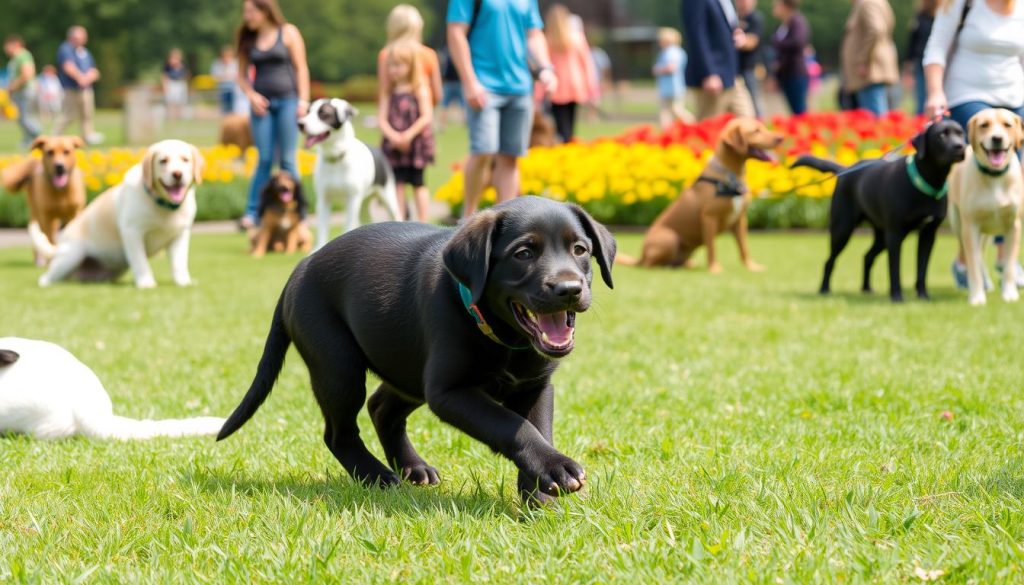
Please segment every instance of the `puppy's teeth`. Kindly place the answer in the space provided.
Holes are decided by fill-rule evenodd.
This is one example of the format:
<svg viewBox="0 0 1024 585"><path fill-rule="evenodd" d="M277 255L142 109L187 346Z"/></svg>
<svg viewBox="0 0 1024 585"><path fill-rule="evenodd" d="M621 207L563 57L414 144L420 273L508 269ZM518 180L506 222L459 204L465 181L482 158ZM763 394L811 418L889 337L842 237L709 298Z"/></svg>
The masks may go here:
<svg viewBox="0 0 1024 585"><path fill-rule="evenodd" d="M550 344L551 343L549 337L546 333L547 332L542 332L542 340L546 343Z"/></svg>

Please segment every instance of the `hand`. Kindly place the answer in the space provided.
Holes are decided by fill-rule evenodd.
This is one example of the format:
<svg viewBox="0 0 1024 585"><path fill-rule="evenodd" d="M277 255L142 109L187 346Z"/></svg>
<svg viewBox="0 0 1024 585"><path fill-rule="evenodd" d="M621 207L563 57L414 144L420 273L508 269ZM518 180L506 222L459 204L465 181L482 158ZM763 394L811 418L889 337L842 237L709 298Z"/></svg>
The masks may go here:
<svg viewBox="0 0 1024 585"><path fill-rule="evenodd" d="M868 66L864 64L859 64L856 69L858 76L863 77L867 77L868 73Z"/></svg>
<svg viewBox="0 0 1024 585"><path fill-rule="evenodd" d="M538 80L547 95L551 95L557 90L558 80L551 68L545 68L540 71Z"/></svg>
<svg viewBox="0 0 1024 585"><path fill-rule="evenodd" d="M304 100L298 100L296 111L296 117L300 118L304 117L308 113L309 105L308 101Z"/></svg>
<svg viewBox="0 0 1024 585"><path fill-rule="evenodd" d="M746 43L746 34L740 29L738 28L733 30L733 38L734 44L737 49L741 49Z"/></svg>
<svg viewBox="0 0 1024 585"><path fill-rule="evenodd" d="M721 78L717 75L712 75L705 78L702 83L702 89L707 92L716 95L722 92L724 88Z"/></svg>
<svg viewBox="0 0 1024 585"><path fill-rule="evenodd" d="M925 105L925 115L930 118L943 115L945 114L948 108L948 103L944 91L940 90L934 93L929 93Z"/></svg>
<svg viewBox="0 0 1024 585"><path fill-rule="evenodd" d="M463 89L464 94L467 104L473 109L479 111L483 109L487 102L487 90L477 81L473 81L468 83L464 84Z"/></svg>
<svg viewBox="0 0 1024 585"><path fill-rule="evenodd" d="M259 117L263 116L267 113L269 106L269 100L264 96L252 90L248 95L253 114Z"/></svg>

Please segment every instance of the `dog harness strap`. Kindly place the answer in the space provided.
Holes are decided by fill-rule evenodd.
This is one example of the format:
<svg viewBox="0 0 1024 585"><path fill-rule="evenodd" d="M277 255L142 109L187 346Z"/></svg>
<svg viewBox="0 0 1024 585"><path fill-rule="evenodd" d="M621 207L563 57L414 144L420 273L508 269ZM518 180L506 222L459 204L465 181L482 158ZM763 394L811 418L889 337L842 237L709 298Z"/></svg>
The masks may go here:
<svg viewBox="0 0 1024 585"><path fill-rule="evenodd" d="M143 187L145 191L157 205L166 209L173 211L175 211L179 209L184 201L184 198L181 203L174 203L158 196L147 184Z"/></svg>
<svg viewBox="0 0 1024 585"><path fill-rule="evenodd" d="M1000 170L991 169L982 165L975 156L974 161L977 168L982 174L992 177L1000 177L1007 173L1011 165L1007 164L1005 167Z"/></svg>
<svg viewBox="0 0 1024 585"><path fill-rule="evenodd" d="M514 346L504 343L496 334L486 321L482 313L476 305L472 301L472 294L470 290L459 281L458 285L460 297L467 311L473 319L480 331L486 336L496 343L514 350L520 350L529 348L529 345L521 346Z"/></svg>
<svg viewBox="0 0 1024 585"><path fill-rule="evenodd" d="M744 195L747 191L746 186L736 178L732 178L728 181L701 175L694 182L706 182L715 186L716 190L716 196L725 197L734 197Z"/></svg>
<svg viewBox="0 0 1024 585"><path fill-rule="evenodd" d="M941 188L936 188L929 184L921 175L916 165L914 153L906 156L906 164L909 177L914 187L926 196L939 200L943 199L946 195L948 190L948 182L944 182Z"/></svg>

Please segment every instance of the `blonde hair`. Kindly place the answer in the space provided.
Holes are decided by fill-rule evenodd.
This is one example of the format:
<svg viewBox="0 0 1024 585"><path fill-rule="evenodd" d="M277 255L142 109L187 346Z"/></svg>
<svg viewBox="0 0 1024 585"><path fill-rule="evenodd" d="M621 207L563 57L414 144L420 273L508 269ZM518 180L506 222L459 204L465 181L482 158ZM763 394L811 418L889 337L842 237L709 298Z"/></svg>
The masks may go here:
<svg viewBox="0 0 1024 585"><path fill-rule="evenodd" d="M551 50L560 52L565 51L572 47L575 40L574 32L572 28L571 20L572 14L563 4L553 4L547 12L545 20L545 31L548 44Z"/></svg>
<svg viewBox="0 0 1024 585"><path fill-rule="evenodd" d="M399 4L392 9L387 19L386 26L386 32L389 43L404 40L413 40L421 43L424 24L422 16L416 7L408 4Z"/></svg>
<svg viewBox="0 0 1024 585"><path fill-rule="evenodd" d="M682 40L679 30L669 27L658 28L657 37L659 43L665 43L673 45L681 45Z"/></svg>
<svg viewBox="0 0 1024 585"><path fill-rule="evenodd" d="M942 4L942 9L947 13L952 6L954 0L945 0ZM1007 7L1010 12L1014 11L1015 5L1015 0L1007 0Z"/></svg>
<svg viewBox="0 0 1024 585"><path fill-rule="evenodd" d="M409 68L409 76L407 80L413 87L414 91L418 91L425 86L426 83L421 62L421 48L419 44L411 40L406 39L391 43L387 47L387 63L394 62L407 64Z"/></svg>

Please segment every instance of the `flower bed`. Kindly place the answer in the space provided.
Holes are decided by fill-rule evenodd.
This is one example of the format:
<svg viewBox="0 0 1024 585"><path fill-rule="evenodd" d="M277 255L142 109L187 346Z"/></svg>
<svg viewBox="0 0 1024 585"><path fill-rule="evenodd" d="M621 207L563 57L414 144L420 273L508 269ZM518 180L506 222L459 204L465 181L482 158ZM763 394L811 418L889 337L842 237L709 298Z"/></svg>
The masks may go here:
<svg viewBox="0 0 1024 585"><path fill-rule="evenodd" d="M643 125L617 137L550 148L534 148L521 162L522 192L578 203L601 221L614 224L648 224L698 176L711 157L717 135L729 118L721 117L694 126L678 125L664 132ZM799 155L807 153L849 164L865 158L875 158L904 144L924 126L924 120L896 112L878 119L866 112L818 113L793 118L775 117L768 124L787 137L779 151L787 162ZM788 169L788 165L751 161L747 165L747 183L756 197L749 214L752 227L823 227L827 222L828 204L835 180L813 169ZM457 169L450 181L436 193L437 198L459 208L463 195L463 174ZM485 204L494 201L494 191L490 188L484 195Z"/></svg>

